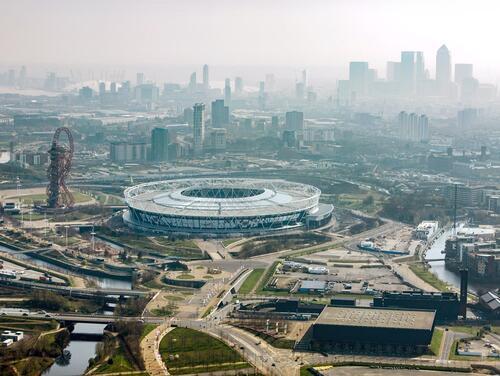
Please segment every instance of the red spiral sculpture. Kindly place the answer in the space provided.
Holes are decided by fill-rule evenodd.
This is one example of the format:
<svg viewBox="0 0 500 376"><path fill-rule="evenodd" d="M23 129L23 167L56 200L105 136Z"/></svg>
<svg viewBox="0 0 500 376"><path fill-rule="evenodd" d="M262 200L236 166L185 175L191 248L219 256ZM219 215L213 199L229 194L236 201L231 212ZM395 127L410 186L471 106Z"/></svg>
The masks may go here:
<svg viewBox="0 0 500 376"><path fill-rule="evenodd" d="M46 191L47 193L47 206L50 208L73 207L74 203L74 197L67 187L65 181L70 172L74 148L73 138L70 130L66 127L61 127L56 130L53 138L50 150L48 151L50 158L50 164L47 170L47 174L49 181ZM69 144L69 148L59 142L60 133L66 133Z"/></svg>

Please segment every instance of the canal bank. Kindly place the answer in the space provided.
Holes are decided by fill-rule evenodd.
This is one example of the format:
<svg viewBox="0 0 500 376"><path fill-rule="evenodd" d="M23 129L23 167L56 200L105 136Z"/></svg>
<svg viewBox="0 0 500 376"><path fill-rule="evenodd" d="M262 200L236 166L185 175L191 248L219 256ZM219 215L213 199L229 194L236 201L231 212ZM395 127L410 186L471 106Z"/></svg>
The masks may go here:
<svg viewBox="0 0 500 376"><path fill-rule="evenodd" d="M53 365L46 370L43 374L45 376L76 376L83 375L89 364L89 360L96 356L96 345L101 341L90 341L78 339L71 339L68 345L64 350L64 354L56 359ZM72 338L93 338L91 337L102 335L106 324L99 324L77 323L72 332Z"/></svg>
<svg viewBox="0 0 500 376"><path fill-rule="evenodd" d="M425 254L425 260L438 260L436 261L427 261L430 267L430 271L434 274L441 280L458 289L460 288L460 277L459 273L450 270L446 268L444 259L445 255L444 253L446 240L453 235L453 227L448 227L444 229L440 235L433 239L433 242L427 250ZM476 294L481 290L487 289L493 287L487 283L483 283L469 279L468 288L469 292ZM459 224L459 228L463 227L463 224Z"/></svg>
<svg viewBox="0 0 500 376"><path fill-rule="evenodd" d="M109 289L132 290L132 283L131 279L129 280L116 279L89 275L65 268L37 258L34 258L25 253L19 253L10 248L0 245L0 251L7 253L18 259L42 268L55 271L59 273L72 275L85 278L95 282L99 288Z"/></svg>

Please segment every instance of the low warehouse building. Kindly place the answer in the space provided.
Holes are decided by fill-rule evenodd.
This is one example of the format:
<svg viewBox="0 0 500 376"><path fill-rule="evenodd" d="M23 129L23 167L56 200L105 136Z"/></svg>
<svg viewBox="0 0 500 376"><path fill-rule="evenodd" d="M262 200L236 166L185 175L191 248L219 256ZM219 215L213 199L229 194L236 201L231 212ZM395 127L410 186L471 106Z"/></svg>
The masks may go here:
<svg viewBox="0 0 500 376"><path fill-rule="evenodd" d="M433 334L435 319L435 311L376 308L354 307L341 307L335 306L325 308L315 322L312 329L312 346L318 348L335 348L339 350L351 350L363 352L410 353L416 352L420 353L425 351L430 343Z"/></svg>
<svg viewBox="0 0 500 376"><path fill-rule="evenodd" d="M300 293L324 293L327 289L327 284L325 281L311 280L302 280L298 289L299 294Z"/></svg>

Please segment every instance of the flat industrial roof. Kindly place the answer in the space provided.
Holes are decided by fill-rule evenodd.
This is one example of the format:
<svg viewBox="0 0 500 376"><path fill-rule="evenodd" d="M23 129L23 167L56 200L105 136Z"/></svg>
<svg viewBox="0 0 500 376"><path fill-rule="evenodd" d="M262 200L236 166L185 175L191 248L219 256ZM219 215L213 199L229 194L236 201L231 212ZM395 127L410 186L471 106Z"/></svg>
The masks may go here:
<svg viewBox="0 0 500 376"><path fill-rule="evenodd" d="M435 315L435 311L390 309L382 308L346 307L335 307L325 307L314 324L329 325L334 325L360 327L374 327L431 330L434 322Z"/></svg>

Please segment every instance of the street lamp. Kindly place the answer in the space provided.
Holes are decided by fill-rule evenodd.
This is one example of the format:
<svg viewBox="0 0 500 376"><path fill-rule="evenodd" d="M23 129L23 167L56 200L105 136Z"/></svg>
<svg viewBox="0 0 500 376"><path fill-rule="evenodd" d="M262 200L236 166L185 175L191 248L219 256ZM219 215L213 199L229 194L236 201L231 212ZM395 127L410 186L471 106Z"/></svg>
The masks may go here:
<svg viewBox="0 0 500 376"><path fill-rule="evenodd" d="M68 230L69 226L67 225L64 226L65 230L65 240L66 248L68 248Z"/></svg>
<svg viewBox="0 0 500 376"><path fill-rule="evenodd" d="M94 254L95 252L95 237L96 233L94 231L94 227L92 227L91 237L92 251Z"/></svg>

